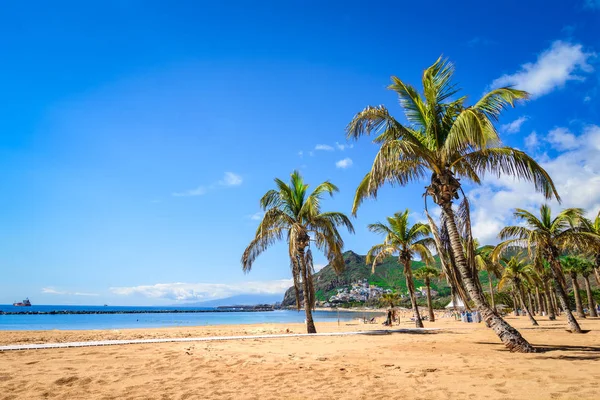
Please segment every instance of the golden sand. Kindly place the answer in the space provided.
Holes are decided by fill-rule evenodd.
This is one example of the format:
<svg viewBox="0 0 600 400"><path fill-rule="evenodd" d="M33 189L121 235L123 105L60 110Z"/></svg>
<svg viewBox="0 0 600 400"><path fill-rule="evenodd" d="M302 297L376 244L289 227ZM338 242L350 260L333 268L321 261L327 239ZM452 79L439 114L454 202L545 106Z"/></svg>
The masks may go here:
<svg viewBox="0 0 600 400"><path fill-rule="evenodd" d="M404 334L236 340L232 341L174 343L0 352L0 399L298 399L558 399L600 399L600 319L582 321L582 327L593 331L583 335L566 333L564 319L552 322L540 317L540 327L531 327L525 317L508 317L509 322L520 329L527 339L543 351L536 354L516 354L506 351L493 333L482 324L467 324L444 319L434 323L426 323L426 327L439 327L445 330L424 334ZM183 337L302 333L304 328L301 324L266 324L140 330L93 331L0 332L0 344L57 342L111 339ZM316 324L320 332L384 329L380 324L344 323L327 322ZM400 327L411 327L410 323L402 323Z"/></svg>

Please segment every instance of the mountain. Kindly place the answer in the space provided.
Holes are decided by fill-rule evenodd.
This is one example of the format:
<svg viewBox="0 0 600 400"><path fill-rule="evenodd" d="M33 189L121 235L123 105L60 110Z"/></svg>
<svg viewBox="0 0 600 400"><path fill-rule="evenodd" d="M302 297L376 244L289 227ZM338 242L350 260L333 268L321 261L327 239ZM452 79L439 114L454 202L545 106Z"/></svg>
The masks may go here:
<svg viewBox="0 0 600 400"><path fill-rule="evenodd" d="M315 288L317 301L327 301L329 297L337 293L336 289L351 285L354 282L366 279L371 284L376 285L385 289L391 289L402 292L406 292L406 283L403 271L403 267L399 265L396 257L390 257L385 259L383 263L377 266L374 274L371 274L371 266L366 266L366 256L356 254L352 251L348 251L343 254L345 265L345 269L343 273L339 275L336 274L332 266L328 265L314 275ZM441 296L448 296L450 292L449 287L442 281L434 280L431 285L433 289L439 292ZM295 306L295 296L293 286L286 291L282 302L282 306ZM413 260L412 265L413 270L424 266L423 262ZM424 285L423 281L415 280L415 285L417 288Z"/></svg>
<svg viewBox="0 0 600 400"><path fill-rule="evenodd" d="M281 295L277 294L260 294L256 295L250 294L245 295L243 294L220 299L193 303L179 304L176 306L189 307L216 307L221 306L244 305L273 304L281 300Z"/></svg>

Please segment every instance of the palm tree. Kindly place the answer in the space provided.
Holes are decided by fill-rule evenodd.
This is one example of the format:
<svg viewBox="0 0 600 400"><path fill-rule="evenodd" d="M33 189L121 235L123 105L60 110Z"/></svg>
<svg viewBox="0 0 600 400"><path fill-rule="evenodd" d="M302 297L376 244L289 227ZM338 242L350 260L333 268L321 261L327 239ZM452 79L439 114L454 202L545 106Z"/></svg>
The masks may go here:
<svg viewBox="0 0 600 400"><path fill-rule="evenodd" d="M423 94L396 77L392 77L392 83L389 88L397 93L409 124L403 125L394 118L384 106L368 107L357 114L347 127L347 137L358 138L364 135L377 134L373 141L380 146L371 169L365 176L357 188L353 206L354 215L364 198L377 196L378 189L386 183L403 186L427 178L427 173L432 173L426 192L441 209L444 224L449 234L454 264L470 297L486 322L498 335L504 344L513 351L534 352L534 348L490 307L479 283L471 252L465 255L461 242L461 236L457 222L463 221L466 233L470 237L470 220L468 203L463 193L464 213L463 218L455 215L452 205L462 191L460 177L478 185L487 172L497 176L505 174L533 182L536 189L542 192L546 198L558 197L553 182L545 170L526 154L519 150L503 146L494 124L504 109L529 96L526 92L507 87L492 90L471 106L466 106L466 96L457 97L458 90L452 81L454 69L451 63L440 58L422 74Z"/></svg>
<svg viewBox="0 0 600 400"><path fill-rule="evenodd" d="M298 171L293 171L289 185L279 179L275 179L277 189L267 191L260 201L260 206L265 212L254 238L244 251L241 261L244 272L249 272L256 258L273 244L286 238L287 242L296 298L296 306L300 309L300 292L302 291L308 333L316 333L311 311L315 304L315 293L313 283L313 261L310 246L312 241L319 250L324 252L329 262L337 273L343 271L345 265L342 254L343 241L338 230L338 226L345 226L350 233L354 232L352 224L345 214L338 212L321 212L321 202L323 195L338 192L338 188L328 180L317 186L312 193L308 194L308 186Z"/></svg>
<svg viewBox="0 0 600 400"><path fill-rule="evenodd" d="M494 248L493 246L487 246L479 247L479 242L476 239L472 242L475 250L475 263L479 271L487 271L491 305L495 312L496 310L493 286L493 276L499 279L501 278L501 269L500 265L492 260L491 255Z"/></svg>
<svg viewBox="0 0 600 400"><path fill-rule="evenodd" d="M433 246L433 241L429 236L431 232L428 225L421 223L417 223L411 226L408 221L409 215L408 209L401 213L395 213L393 217L387 217L387 225L382 223L377 223L368 225L368 229L373 232L380 234L385 235L384 242L372 247L367 254L366 260L367 264L372 264L372 273L374 273L376 266L388 257L398 253L398 262L404 266L404 272L408 291L415 318L415 323L417 328L422 328L423 324L421 319L416 300L414 283L413 279L411 266L414 255L418 254L422 260L428 263L434 262L429 248Z"/></svg>
<svg viewBox="0 0 600 400"><path fill-rule="evenodd" d="M534 275L534 271L531 265L527 264L523 257L513 256L507 260L503 258L500 262L504 264L504 271L501 279L498 284L498 288L499 290L508 283L511 283L518 299L523 306L533 326L538 326L537 322L533 316L532 311L525 300L523 286L525 282L533 283L532 276ZM517 304L515 302L515 309L517 308Z"/></svg>
<svg viewBox="0 0 600 400"><path fill-rule="evenodd" d="M524 222L525 226L508 226L502 229L498 236L503 242L498 245L495 251L511 246L526 247L535 265L540 268L544 260L548 262L550 272L555 283L556 294L567 319L572 332L581 333L581 328L570 310L566 293L566 284L559 259L561 252L573 250L587 250L597 245L597 237L591 233L581 229L579 225L583 218L583 210L578 208L569 208L562 211L553 220L550 207L543 204L540 208L540 218L523 209L517 209L514 213L515 218Z"/></svg>
<svg viewBox="0 0 600 400"><path fill-rule="evenodd" d="M596 310L596 307L589 279L589 275L591 274L594 269L594 264L586 259L582 259L583 263L582 264L582 268L581 273L584 278L586 288L586 292L588 303L588 307L590 311L590 317L598 317L598 314Z"/></svg>
<svg viewBox="0 0 600 400"><path fill-rule="evenodd" d="M426 286L427 294L427 302L429 314L429 320L434 323L435 317L433 310L431 295L431 290L430 286L431 282L431 279L436 278L440 276L440 271L434 267L425 266L420 268L415 271L415 278L423 280Z"/></svg>
<svg viewBox="0 0 600 400"><path fill-rule="evenodd" d="M594 220L585 220L584 226L592 233L600 237L600 210ZM596 251L595 260L595 264L593 268L592 268L594 272L596 281L599 286L600 284L600 251Z"/></svg>
<svg viewBox="0 0 600 400"><path fill-rule="evenodd" d="M566 256L560 260L563 271L571 276L574 297L576 305L577 316L581 318L586 318L584 313L579 284L577 278L578 278L578 274L583 272L583 268L582 261L580 258L572 256Z"/></svg>

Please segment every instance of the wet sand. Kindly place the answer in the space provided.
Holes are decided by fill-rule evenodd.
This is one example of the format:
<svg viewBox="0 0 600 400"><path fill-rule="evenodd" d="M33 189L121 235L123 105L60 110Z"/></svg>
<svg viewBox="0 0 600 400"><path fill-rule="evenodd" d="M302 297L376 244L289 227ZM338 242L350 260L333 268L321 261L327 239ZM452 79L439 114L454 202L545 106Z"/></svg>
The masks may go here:
<svg viewBox="0 0 600 400"><path fill-rule="evenodd" d="M0 353L0 399L282 399L369 399L392 398L433 399L572 399L591 399L600 397L600 319L582 321L582 328L593 330L583 336L567 333L564 319L552 322L540 317L540 327L531 327L526 317L508 317L509 322L520 329L524 336L541 350L538 354L516 354L506 351L494 334L482 324L465 324L446 318L434 323L426 323L426 327L438 327L444 330L420 334L395 333L387 335L374 335L237 340L220 342L172 343L22 351ZM305 332L302 324L265 324L107 331L0 332L0 344L61 342L90 340L273 334ZM386 329L380 324L365 324L357 322L331 322L316 324L319 332L370 330ZM409 322L403 322L400 327L413 327Z"/></svg>

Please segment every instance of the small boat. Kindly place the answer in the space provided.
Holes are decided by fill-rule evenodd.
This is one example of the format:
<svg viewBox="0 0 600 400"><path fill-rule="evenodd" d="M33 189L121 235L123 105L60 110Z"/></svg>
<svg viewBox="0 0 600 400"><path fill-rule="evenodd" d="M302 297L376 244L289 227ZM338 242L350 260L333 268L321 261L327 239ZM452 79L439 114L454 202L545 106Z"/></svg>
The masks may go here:
<svg viewBox="0 0 600 400"><path fill-rule="evenodd" d="M17 307L26 306L30 306L32 305L29 299L27 298L21 302L17 302L13 303L13 306L19 306Z"/></svg>

